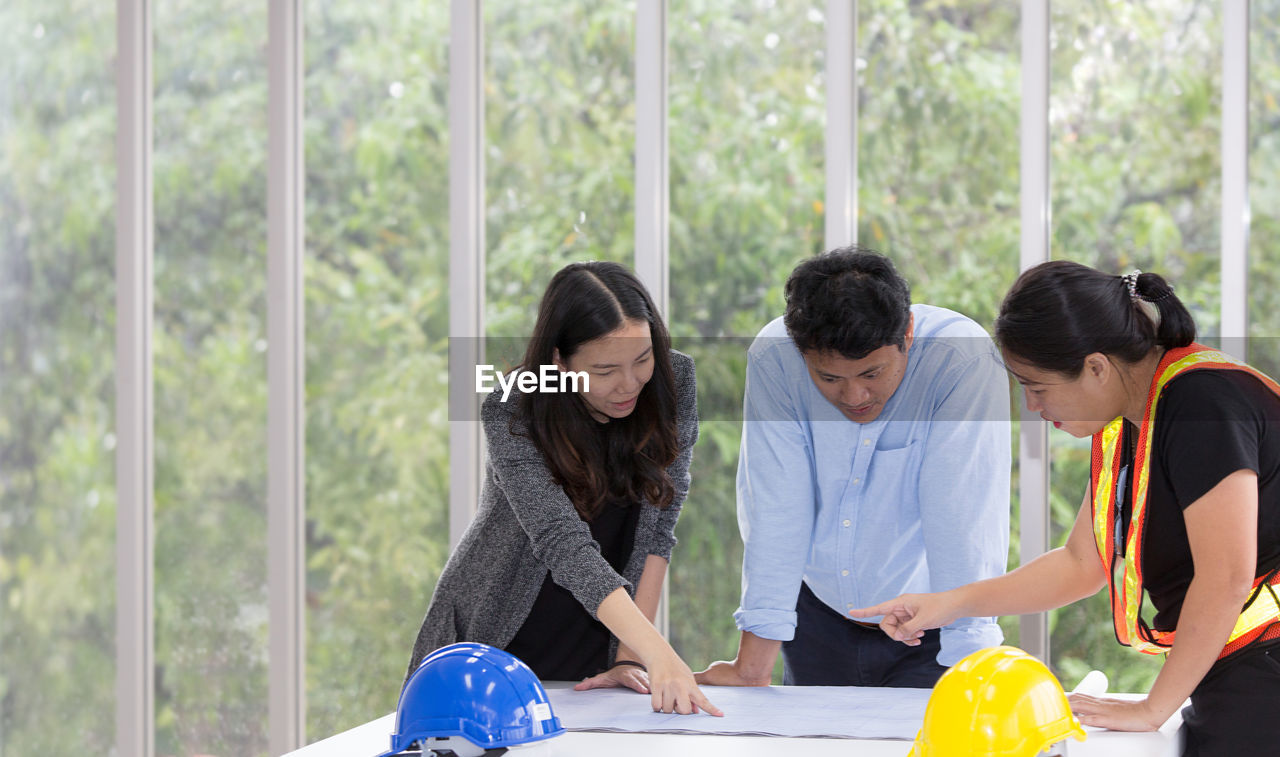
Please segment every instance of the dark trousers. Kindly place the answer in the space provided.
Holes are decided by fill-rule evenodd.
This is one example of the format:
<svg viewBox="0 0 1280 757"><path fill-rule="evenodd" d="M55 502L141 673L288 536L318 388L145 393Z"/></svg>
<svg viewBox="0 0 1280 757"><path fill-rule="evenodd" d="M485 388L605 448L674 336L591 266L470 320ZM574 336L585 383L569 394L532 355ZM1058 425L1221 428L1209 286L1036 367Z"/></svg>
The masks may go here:
<svg viewBox="0 0 1280 757"><path fill-rule="evenodd" d="M796 609L798 617L794 640L783 642L784 685L835 685L931 688L946 669L935 661L941 645L939 630L926 631L919 646L911 647L892 639L879 629L862 626L825 605L802 583Z"/></svg>
<svg viewBox="0 0 1280 757"><path fill-rule="evenodd" d="M1207 757L1280 754L1280 662L1280 646L1273 643L1265 647L1246 650L1212 668L1191 695L1191 705L1182 710L1183 725L1179 733L1183 743L1182 757Z"/></svg>

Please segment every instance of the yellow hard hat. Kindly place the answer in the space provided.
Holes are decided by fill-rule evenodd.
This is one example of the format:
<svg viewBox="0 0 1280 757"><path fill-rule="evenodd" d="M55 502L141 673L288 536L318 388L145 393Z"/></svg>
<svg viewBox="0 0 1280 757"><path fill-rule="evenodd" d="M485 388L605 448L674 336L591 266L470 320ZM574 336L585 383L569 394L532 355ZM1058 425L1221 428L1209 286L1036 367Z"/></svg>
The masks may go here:
<svg viewBox="0 0 1280 757"><path fill-rule="evenodd" d="M929 698L923 723L908 757L1031 757L1069 736L1083 742L1086 736L1078 719L1072 715L1062 685L1043 663L1020 649L1008 646L997 646L974 652L953 665L942 675Z"/></svg>

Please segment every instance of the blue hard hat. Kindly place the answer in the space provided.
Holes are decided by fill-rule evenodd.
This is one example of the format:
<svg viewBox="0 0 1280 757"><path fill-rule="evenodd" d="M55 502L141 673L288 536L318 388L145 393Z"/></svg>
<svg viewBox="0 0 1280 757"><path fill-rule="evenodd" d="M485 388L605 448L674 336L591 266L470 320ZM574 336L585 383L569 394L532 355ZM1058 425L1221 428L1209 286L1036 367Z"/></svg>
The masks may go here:
<svg viewBox="0 0 1280 757"><path fill-rule="evenodd" d="M450 749L460 756L481 754L485 751L544 739L564 733L564 729L553 713L545 691L537 677L528 666L510 653L479 643L457 643L440 648L425 657L403 687L398 704L395 731L391 736L391 749L378 757L389 757L417 745L425 752L430 748Z"/></svg>

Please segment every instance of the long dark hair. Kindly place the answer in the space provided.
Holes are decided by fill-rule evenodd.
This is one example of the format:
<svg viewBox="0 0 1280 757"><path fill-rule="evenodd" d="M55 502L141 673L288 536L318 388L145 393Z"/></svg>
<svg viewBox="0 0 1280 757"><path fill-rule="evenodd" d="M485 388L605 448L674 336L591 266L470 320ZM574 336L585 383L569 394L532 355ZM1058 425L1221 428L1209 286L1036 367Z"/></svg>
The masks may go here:
<svg viewBox="0 0 1280 757"><path fill-rule="evenodd" d="M575 392L521 394L521 409L528 435L542 453L557 483L562 487L582 517L592 519L610 497L634 503L644 499L663 509L673 500L674 488L666 470L679 454L674 376L670 356L670 337L647 291L633 273L617 263L593 261L569 264L553 277L542 299L536 324L522 363L526 371L554 363L555 352L566 363L581 345L622 328L626 319L648 323L653 347L654 373L640 393L634 411L626 417L600 423L593 418L585 401Z"/></svg>
<svg viewBox="0 0 1280 757"><path fill-rule="evenodd" d="M1023 272L1004 298L995 325L995 338L1004 351L1037 368L1073 377L1082 371L1085 357L1098 352L1134 364L1158 347L1166 350L1187 346L1195 340L1196 330L1194 320L1164 278L1154 273L1125 276L1111 275L1068 260L1044 262Z"/></svg>

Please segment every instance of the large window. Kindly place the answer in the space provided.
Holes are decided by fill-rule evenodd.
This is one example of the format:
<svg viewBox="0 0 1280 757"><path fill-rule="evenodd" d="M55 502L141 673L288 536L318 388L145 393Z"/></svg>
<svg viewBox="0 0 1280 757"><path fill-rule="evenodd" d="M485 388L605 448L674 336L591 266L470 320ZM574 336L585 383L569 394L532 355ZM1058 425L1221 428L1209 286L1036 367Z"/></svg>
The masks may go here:
<svg viewBox="0 0 1280 757"><path fill-rule="evenodd" d="M1221 32L1218 5L1180 0L1153 2L1061 0L1052 4L1050 106L1052 257L1072 259L1117 274L1136 268L1162 273L1174 284L1198 323L1203 338L1217 338L1219 317L1220 88ZM1132 652L1115 644L1107 596L1103 593L1055 613L1052 622L1053 661L1066 678L1077 679L1093 666L1110 674L1113 691L1143 691L1160 667L1157 659ZM1089 443L1052 432L1051 504L1055 545L1064 541L1088 484Z"/></svg>
<svg viewBox="0 0 1280 757"><path fill-rule="evenodd" d="M448 551L448 478L447 367L448 309L447 4L435 2L372 4L349 0L306 3L305 30L306 284L307 732L317 736L345 729L395 708L411 645Z"/></svg>
<svg viewBox="0 0 1280 757"><path fill-rule="evenodd" d="M109 61L114 52L115 4L74 0L21 0L0 5L0 200L0 703L0 755L56 754L72 744L110 745L114 740L115 616L114 332L115 84Z"/></svg>
<svg viewBox="0 0 1280 757"><path fill-rule="evenodd" d="M670 313L675 346L690 353L696 361L701 436L694 453L691 490L681 517L671 571L670 633L675 648L693 667L734 656L738 637L732 615L739 603L742 550L736 519L735 482L747 345L758 330L782 313L782 286L794 264L820 250L823 230L824 22L821 2L780 3L700 2L673 1L670 8Z"/></svg>
<svg viewBox="0 0 1280 757"><path fill-rule="evenodd" d="M265 322L267 79L262 51L266 42L266 6L245 0L160 2L155 9L154 100L155 309L154 316L155 428L155 574L156 754L263 754L267 747L266 415L266 326Z"/></svg>
<svg viewBox="0 0 1280 757"><path fill-rule="evenodd" d="M506 370L517 358L550 275L570 261L602 258L633 266L663 249L635 250L636 208L660 207L661 195L636 197L637 136L636 89L659 81L657 70L636 71L636 14L656 12L645 0L484 0L478 28L463 31L444 0L375 3L317 0L304 4L303 78L305 167L305 567L306 731L313 740L392 710L412 642L449 549L452 462L474 454L450 439L448 404L449 303L483 301L489 361ZM826 0L667 0L665 8L669 218L669 321L677 346L697 359L702 430L670 575L670 632L675 647L695 668L735 652L741 557L734 498L746 346L783 309L782 285L795 263L824 249L826 171L826 142L857 142L857 240L893 257L912 284L914 300L957 309L987 328L1020 263L1022 28L1018 4L868 0L857 4L856 40L829 40ZM82 0L8 0L0 11L0 421L0 755L54 753L69 743L110 744L115 733L115 598L144 588L116 583L115 387L115 226L115 187L117 157L115 61L139 50L117 50L115 4ZM154 430L140 447L154 450L154 670L131 672L155 682L154 736L159 754L267 754L270 728L268 676L273 589L268 586L267 485L267 234L269 64L280 64L261 1L147 2L153 29ZM1211 343L1220 335L1220 303L1248 296L1252 361L1280 374L1280 104L1280 0L1252 0L1248 41L1223 22L1223 3L1192 0L1056 0L1049 4L1050 253L1121 274L1135 267L1168 275ZM1222 291L1221 265L1244 251L1221 251L1221 124L1242 116L1222 109L1222 54L1249 44L1249 291ZM483 138L483 229L451 229L450 132L451 43L481 41L483 122L453 146ZM1103 595L1051 615L1053 668L1070 684L1092 666L1108 671L1114 690L1143 691L1159 663L1115 645ZM1052 433L1052 543L1063 541L1087 482L1087 442ZM833 133L827 107L828 44L854 46L857 133ZM449 290L451 243L483 237L486 279L475 293Z"/></svg>

